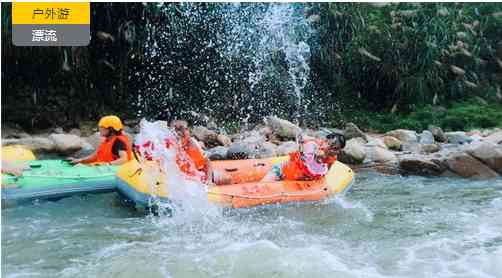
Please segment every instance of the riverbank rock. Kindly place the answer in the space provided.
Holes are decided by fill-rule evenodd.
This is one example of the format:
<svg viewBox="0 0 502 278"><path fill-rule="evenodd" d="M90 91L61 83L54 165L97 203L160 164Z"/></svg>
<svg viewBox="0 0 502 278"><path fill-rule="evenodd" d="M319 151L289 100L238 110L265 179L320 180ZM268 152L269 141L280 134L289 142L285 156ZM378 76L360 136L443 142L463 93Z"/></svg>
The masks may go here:
<svg viewBox="0 0 502 278"><path fill-rule="evenodd" d="M386 145L388 149L399 151L402 147L401 141L398 139L394 137L390 136L384 136L383 139L384 144Z"/></svg>
<svg viewBox="0 0 502 278"><path fill-rule="evenodd" d="M94 133L98 131L98 122L90 121L81 121L79 124L79 129L81 133L81 136L86 137L92 136Z"/></svg>
<svg viewBox="0 0 502 278"><path fill-rule="evenodd" d="M484 138L484 141L490 142L496 144L502 144L502 131L498 131L491 134Z"/></svg>
<svg viewBox="0 0 502 278"><path fill-rule="evenodd" d="M422 144L434 144L434 138L433 134L429 131L428 130L424 130L420 135L419 143Z"/></svg>
<svg viewBox="0 0 502 278"><path fill-rule="evenodd" d="M358 138L354 138L347 141L346 144L345 148L342 150L338 156L338 160L344 163L351 164L362 164L366 157L366 153L364 145L364 139L359 137Z"/></svg>
<svg viewBox="0 0 502 278"><path fill-rule="evenodd" d="M466 151L467 153L481 161L492 169L502 175L502 147L491 142L483 142L475 145Z"/></svg>
<svg viewBox="0 0 502 278"><path fill-rule="evenodd" d="M368 139L366 135L353 123L350 122L346 124L343 133L347 141L353 138L362 138L366 141L368 141Z"/></svg>
<svg viewBox="0 0 502 278"><path fill-rule="evenodd" d="M418 142L418 137L415 131L402 129L398 129L386 133L385 135L394 137L398 139L403 143L414 143Z"/></svg>
<svg viewBox="0 0 502 278"><path fill-rule="evenodd" d="M232 140L226 135L222 134L218 134L216 139L219 144L223 146L228 147L232 142Z"/></svg>
<svg viewBox="0 0 502 278"><path fill-rule="evenodd" d="M233 142L229 147L227 151L227 158L230 159L243 159L252 158L254 155L254 146L253 148L250 144L243 142Z"/></svg>
<svg viewBox="0 0 502 278"><path fill-rule="evenodd" d="M260 144L259 144L256 149L256 153L255 158L259 158L257 159L264 158L268 158L276 156L276 150L277 146L275 144L268 142L264 142Z"/></svg>
<svg viewBox="0 0 502 278"><path fill-rule="evenodd" d="M373 162L384 162L393 161L397 159L397 158L394 153L386 149L379 146L370 146L365 148L366 155L366 159L367 159Z"/></svg>
<svg viewBox="0 0 502 278"><path fill-rule="evenodd" d="M270 116L265 118L265 123L273 132L275 134L283 138L293 139L296 138L297 133L298 134L302 132L301 128L294 124L286 120L273 116Z"/></svg>
<svg viewBox="0 0 502 278"><path fill-rule="evenodd" d="M457 152L449 155L446 161L446 164L451 171L457 174L462 177L466 178L481 179L485 179L494 178L498 176L498 174L487 166L478 160L471 156L465 153L461 152Z"/></svg>
<svg viewBox="0 0 502 278"><path fill-rule="evenodd" d="M371 147L374 146L379 147L384 149L388 149L387 145L385 144L381 138L374 137L368 136L367 137L368 142L365 144L367 147Z"/></svg>
<svg viewBox="0 0 502 278"><path fill-rule="evenodd" d="M438 176L442 174L445 170L441 165L435 162L429 157L418 155L407 155L409 156L402 157L399 161L399 166L403 173L408 174L427 176Z"/></svg>
<svg viewBox="0 0 502 278"><path fill-rule="evenodd" d="M4 139L2 140L2 144L3 146L14 145L22 145L31 150L36 152L40 151L45 152L53 152L55 148L55 142L45 137L41 137L37 136L32 137L30 136L31 137L27 137L16 139Z"/></svg>
<svg viewBox="0 0 502 278"><path fill-rule="evenodd" d="M449 132L445 133L448 142L454 144L467 144L473 141L472 140L465 132L464 132L459 131L455 132Z"/></svg>
<svg viewBox="0 0 502 278"><path fill-rule="evenodd" d="M207 151L207 155L210 160L223 160L227 159L227 154L228 148L226 147L221 146L217 146Z"/></svg>
<svg viewBox="0 0 502 278"><path fill-rule="evenodd" d="M443 131L440 127L434 126L432 126L432 125L428 127L428 129L432 134L435 140L435 141L440 142L447 142L447 138Z"/></svg>
<svg viewBox="0 0 502 278"><path fill-rule="evenodd" d="M439 151L440 150L440 146L436 144L423 144L425 145L421 145L421 151L425 153L434 153Z"/></svg>
<svg viewBox="0 0 502 278"><path fill-rule="evenodd" d="M2 125L1 130L2 135L2 139L13 139L26 138L30 137L30 135L22 130L21 127L17 126L18 125L14 126Z"/></svg>
<svg viewBox="0 0 502 278"><path fill-rule="evenodd" d="M191 135L197 139L199 141L204 142L206 146L217 145L219 144L218 139L218 134L214 131L210 130L207 128L203 126L194 126L191 131Z"/></svg>
<svg viewBox="0 0 502 278"><path fill-rule="evenodd" d="M61 154L68 155L76 152L82 149L93 149L92 145L87 142L80 137L72 134L51 134L48 138L54 142L54 151L55 151Z"/></svg>
<svg viewBox="0 0 502 278"><path fill-rule="evenodd" d="M289 142L285 142L278 146L275 151L277 156L287 155L292 152L298 151L299 147L297 143L293 141L287 141Z"/></svg>

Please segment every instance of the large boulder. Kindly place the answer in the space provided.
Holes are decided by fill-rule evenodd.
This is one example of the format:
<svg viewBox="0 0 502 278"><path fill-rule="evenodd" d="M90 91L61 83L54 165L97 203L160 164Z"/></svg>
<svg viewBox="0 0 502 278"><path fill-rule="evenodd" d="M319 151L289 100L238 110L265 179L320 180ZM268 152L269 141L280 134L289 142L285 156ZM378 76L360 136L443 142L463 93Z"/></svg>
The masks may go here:
<svg viewBox="0 0 502 278"><path fill-rule="evenodd" d="M387 162L396 160L397 158L394 153L384 148L377 146L369 146L368 148L367 146L365 150L366 154L366 159L372 162Z"/></svg>
<svg viewBox="0 0 502 278"><path fill-rule="evenodd" d="M439 151L440 150L440 146L436 144L424 144L422 145L421 146L421 151L425 153L434 153Z"/></svg>
<svg viewBox="0 0 502 278"><path fill-rule="evenodd" d="M491 134L484 138L484 141L490 142L496 144L502 144L502 131L498 131Z"/></svg>
<svg viewBox="0 0 502 278"><path fill-rule="evenodd" d="M491 142L483 142L475 145L466 151L467 153L481 161L492 169L502 175L502 146L497 145Z"/></svg>
<svg viewBox="0 0 502 278"><path fill-rule="evenodd" d="M268 142L264 142L260 144L259 144L256 149L256 153L255 158L267 158L276 156L276 150L277 146L275 144Z"/></svg>
<svg viewBox="0 0 502 278"><path fill-rule="evenodd" d="M419 155L408 155L410 156L402 157L399 161L399 166L402 171L407 174L420 175L431 176L431 175L435 176L439 176L445 171L444 167L436 163L431 159L427 157Z"/></svg>
<svg viewBox="0 0 502 278"><path fill-rule="evenodd" d="M54 141L48 138L44 137L34 136L36 137L26 137L18 139L6 139L2 140L2 145L22 145L29 149L33 151L50 152L54 152L55 150L55 145Z"/></svg>
<svg viewBox="0 0 502 278"><path fill-rule="evenodd" d="M193 136L199 141L203 142L207 145L217 145L218 143L218 139L217 141L218 134L215 132L203 126L194 126L191 131L192 136Z"/></svg>
<svg viewBox="0 0 502 278"><path fill-rule="evenodd" d="M30 135L22 130L20 126L12 126L4 124L2 124L1 130L2 138L10 139L14 139L25 138L30 137Z"/></svg>
<svg viewBox="0 0 502 278"><path fill-rule="evenodd" d="M255 147L248 143L242 142L233 142L229 147L227 153L227 158L232 159L246 159L254 157L255 151Z"/></svg>
<svg viewBox="0 0 502 278"><path fill-rule="evenodd" d="M71 134L61 134L53 133L48 138L54 142L54 150L59 153L67 155L74 153L82 149L92 149L92 146L84 140L78 136Z"/></svg>
<svg viewBox="0 0 502 278"><path fill-rule="evenodd" d="M432 126L432 125L428 127L428 129L432 134L434 138L437 142L447 142L447 138L443 131L440 127Z"/></svg>
<svg viewBox="0 0 502 278"><path fill-rule="evenodd" d="M218 146L208 150L206 154L210 160L224 160L228 157L227 156L228 147Z"/></svg>
<svg viewBox="0 0 502 278"><path fill-rule="evenodd" d="M223 134L218 134L216 139L219 144L223 146L228 147L232 142L232 141L227 135Z"/></svg>
<svg viewBox="0 0 502 278"><path fill-rule="evenodd" d="M302 131L300 127L286 120L273 116L270 116L265 118L265 124L272 129L273 133L283 138L295 139L294 138Z"/></svg>
<svg viewBox="0 0 502 278"><path fill-rule="evenodd" d="M398 139L394 137L390 136L384 136L383 141L384 143L387 147L389 149L398 151L401 150L402 146L401 141Z"/></svg>
<svg viewBox="0 0 502 278"><path fill-rule="evenodd" d="M366 154L364 144L364 139L360 138L354 138L349 140L348 140L345 147L340 153L338 156L338 160L344 163L353 164L362 164L366 157Z"/></svg>
<svg viewBox="0 0 502 278"><path fill-rule="evenodd" d="M384 142L381 138L374 137L368 136L367 135L368 143L367 141L366 146L376 146L381 148L388 149L387 145Z"/></svg>
<svg viewBox="0 0 502 278"><path fill-rule="evenodd" d="M458 132L449 132L445 133L446 136L449 143L456 144L467 144L471 142L472 142L472 140L466 133L461 131L456 131Z"/></svg>
<svg viewBox="0 0 502 278"><path fill-rule="evenodd" d="M449 155L446 161L448 168L453 172L464 178L483 179L494 178L499 175L489 167L481 162L475 158L465 153L461 152L457 152Z"/></svg>
<svg viewBox="0 0 502 278"><path fill-rule="evenodd" d="M434 138L433 134L429 131L428 130L424 130L420 135L420 138L419 143L422 144L434 144Z"/></svg>
<svg viewBox="0 0 502 278"><path fill-rule="evenodd" d="M280 156L284 155L288 155L289 153L294 152L299 150L299 147L297 143L293 141L288 141L281 144L281 145L277 147L276 151L276 155Z"/></svg>
<svg viewBox="0 0 502 278"><path fill-rule="evenodd" d="M415 131L412 130L398 129L386 133L385 135L394 137L398 139L403 143L414 143L418 142L418 137Z"/></svg>
<svg viewBox="0 0 502 278"><path fill-rule="evenodd" d="M358 137L362 138L367 141L367 138L365 134L353 123L350 122L346 124L343 133L347 141L353 138L358 138Z"/></svg>

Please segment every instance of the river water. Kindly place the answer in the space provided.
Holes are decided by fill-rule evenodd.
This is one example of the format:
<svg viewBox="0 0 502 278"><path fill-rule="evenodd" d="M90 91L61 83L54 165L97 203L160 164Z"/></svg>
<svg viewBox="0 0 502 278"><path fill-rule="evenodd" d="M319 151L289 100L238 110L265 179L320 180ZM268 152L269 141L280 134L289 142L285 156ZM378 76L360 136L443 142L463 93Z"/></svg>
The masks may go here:
<svg viewBox="0 0 502 278"><path fill-rule="evenodd" d="M316 203L283 205L233 211L214 210L216 214L200 214L192 218L157 217L135 211L123 205L115 193L67 198L56 202L48 202L2 210L2 277L502 277L502 180L468 181L460 179L387 176L369 173L357 175L352 192L343 197Z"/></svg>

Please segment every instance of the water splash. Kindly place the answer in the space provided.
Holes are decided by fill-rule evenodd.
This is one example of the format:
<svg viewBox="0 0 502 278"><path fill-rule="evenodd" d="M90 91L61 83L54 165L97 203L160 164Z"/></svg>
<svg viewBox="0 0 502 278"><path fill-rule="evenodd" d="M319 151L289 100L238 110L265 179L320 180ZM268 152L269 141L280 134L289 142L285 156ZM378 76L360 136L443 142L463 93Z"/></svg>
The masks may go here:
<svg viewBox="0 0 502 278"><path fill-rule="evenodd" d="M156 187L159 186L164 186L169 195L169 201L163 200L156 196L152 196L149 202L151 207L157 207L161 213L175 212L170 222L175 222L179 224L190 223L196 221L211 221L210 217L216 217L221 215L218 208L214 205L208 202L207 193L207 185L194 178L189 177L181 172L176 162L179 150L179 143L175 133L172 129L168 128L166 123L161 121L151 122L143 119L140 123L140 132L136 138L136 144L140 146L148 146L148 149L143 149L140 153L140 162L143 166L148 182L152 192L157 192ZM158 162L158 167L150 167L147 160L152 160ZM163 180L159 185L158 180Z"/></svg>
<svg viewBox="0 0 502 278"><path fill-rule="evenodd" d="M310 68L309 63L311 50L308 42L316 32L304 15L305 4L220 4L204 5L193 3L183 3L179 5L169 4L156 6L160 14L146 16L146 35L142 66L131 75L139 83L138 96L132 99L139 117L162 119L174 117L192 119L194 114L204 114L223 121L230 119L248 122L253 122L271 114L293 116L298 120L308 105L305 89L310 81Z"/></svg>

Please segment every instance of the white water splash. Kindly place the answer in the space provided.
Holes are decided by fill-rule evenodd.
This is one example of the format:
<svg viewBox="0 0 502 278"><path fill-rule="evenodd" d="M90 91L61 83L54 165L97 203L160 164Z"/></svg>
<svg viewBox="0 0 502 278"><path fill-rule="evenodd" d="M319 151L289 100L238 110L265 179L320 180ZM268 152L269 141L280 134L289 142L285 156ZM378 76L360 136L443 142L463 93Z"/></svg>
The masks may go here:
<svg viewBox="0 0 502 278"><path fill-rule="evenodd" d="M188 223L201 220L206 221L213 217L220 215L219 209L214 205L208 202L207 185L187 176L181 172L176 162L177 153L178 149L174 147L167 148L166 141L179 144L179 143L173 130L167 127L166 122L149 122L143 119L140 124L140 132L136 138L136 144L142 145L148 142L153 146L146 155L157 161L160 167L143 167L149 180L149 184L152 189L158 186L157 181L162 178L162 173L165 173L163 184L169 195L169 201L163 200L153 195L150 201L151 206L157 207L162 211L172 211L174 214L171 219L178 223ZM140 163L145 163L145 153L141 153Z"/></svg>

